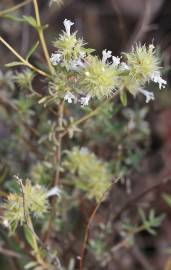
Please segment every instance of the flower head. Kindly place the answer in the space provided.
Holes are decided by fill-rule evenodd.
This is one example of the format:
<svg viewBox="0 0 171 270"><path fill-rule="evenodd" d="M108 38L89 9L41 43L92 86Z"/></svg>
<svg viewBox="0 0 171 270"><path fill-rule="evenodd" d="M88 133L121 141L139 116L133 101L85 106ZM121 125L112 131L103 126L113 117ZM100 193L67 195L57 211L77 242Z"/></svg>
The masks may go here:
<svg viewBox="0 0 171 270"><path fill-rule="evenodd" d="M141 80L143 84L144 83L151 79L151 77L153 73L159 70L159 59L157 56L155 48L152 44L148 46L144 45L142 46L139 44L136 45L136 46L132 48L132 52L128 53L125 54L125 55L127 59L127 63L130 67L130 76L134 77L135 80Z"/></svg>
<svg viewBox="0 0 171 270"><path fill-rule="evenodd" d="M92 153L86 148L79 148L75 147L70 151L68 151L67 156L67 157L63 163L63 165L69 173L69 176L70 180L72 179L76 187L80 189L85 192L88 198L95 198L98 202L102 197L102 196L107 189L109 188L110 184L111 175L110 174L107 163L104 162L96 157L94 153Z"/></svg>
<svg viewBox="0 0 171 270"><path fill-rule="evenodd" d="M115 90L116 89L118 81L118 69L117 69L111 65L106 64L95 56L91 56L88 60L88 64L86 66L81 72L81 79L80 83L86 94L92 97L103 98L103 97L111 95L114 89Z"/></svg>

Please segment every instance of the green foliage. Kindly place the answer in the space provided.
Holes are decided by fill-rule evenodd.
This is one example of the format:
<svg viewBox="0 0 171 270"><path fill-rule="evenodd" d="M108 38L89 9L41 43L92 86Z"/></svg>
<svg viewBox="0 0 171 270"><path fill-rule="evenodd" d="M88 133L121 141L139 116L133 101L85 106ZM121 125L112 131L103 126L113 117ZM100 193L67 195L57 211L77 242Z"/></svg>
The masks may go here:
<svg viewBox="0 0 171 270"><path fill-rule="evenodd" d="M20 194L14 193L10 193L7 197L7 199L3 206L4 208L4 219L6 226L10 229L12 233L14 233L18 225L18 224L23 225L24 222L27 222L28 215L30 214L38 218L42 217L48 210L49 206L48 204L47 191L43 186L35 185L37 186L32 186L29 180L27 180L25 185L21 184L21 189Z"/></svg>
<svg viewBox="0 0 171 270"><path fill-rule="evenodd" d="M68 175L67 178L71 179L74 181L74 185L78 188L85 192L87 197L90 198L94 198L98 201L100 201L105 192L109 189L111 182L111 177L110 173L108 169L107 163L103 162L96 157L93 153L89 152L89 150L85 148L80 149L76 147L74 147L71 151L67 151L67 157L63 163L64 168L68 171Z"/></svg>
<svg viewBox="0 0 171 270"><path fill-rule="evenodd" d="M139 212L142 222L143 225L145 230L146 230L150 233L154 235L156 234L155 229L161 225L161 223L163 220L165 216L166 215L162 214L158 216L156 216L154 209L151 209L148 216L146 218L144 211L141 209L140 208Z"/></svg>
<svg viewBox="0 0 171 270"><path fill-rule="evenodd" d="M138 225L133 224L129 223L126 223L122 224L123 229L127 236L133 236L138 233L144 230L145 230L151 234L154 235L156 234L156 230L161 224L165 216L164 214L157 216L154 209L152 209L150 210L148 215L147 216L143 210L144 209L139 209L139 214L141 221L142 222Z"/></svg>

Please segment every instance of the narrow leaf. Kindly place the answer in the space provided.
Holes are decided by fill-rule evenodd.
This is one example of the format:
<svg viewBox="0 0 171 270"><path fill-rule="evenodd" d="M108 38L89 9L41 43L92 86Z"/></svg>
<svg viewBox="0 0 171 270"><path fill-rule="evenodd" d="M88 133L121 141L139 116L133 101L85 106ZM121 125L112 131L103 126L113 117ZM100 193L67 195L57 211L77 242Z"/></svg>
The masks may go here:
<svg viewBox="0 0 171 270"><path fill-rule="evenodd" d="M36 50L39 44L39 41L37 41L31 48L28 53L26 58L27 62L29 59Z"/></svg>
<svg viewBox="0 0 171 270"><path fill-rule="evenodd" d="M26 225L24 227L24 234L27 241L30 246L34 249L35 247L35 243L33 233L30 228Z"/></svg>
<svg viewBox="0 0 171 270"><path fill-rule="evenodd" d="M120 95L120 99L124 107L125 106L127 105L127 95L126 91L122 92Z"/></svg>
<svg viewBox="0 0 171 270"><path fill-rule="evenodd" d="M34 17L30 16L23 16L24 21L31 25L33 27L37 29L38 25L37 27L37 23Z"/></svg>
<svg viewBox="0 0 171 270"><path fill-rule="evenodd" d="M12 15L5 15L2 17L8 19L18 22L23 22L24 20L25 19Z"/></svg>
<svg viewBox="0 0 171 270"><path fill-rule="evenodd" d="M14 61L14 62L9 63L5 65L6 67L11 68L9 67L14 67L22 65L25 65L21 62Z"/></svg>

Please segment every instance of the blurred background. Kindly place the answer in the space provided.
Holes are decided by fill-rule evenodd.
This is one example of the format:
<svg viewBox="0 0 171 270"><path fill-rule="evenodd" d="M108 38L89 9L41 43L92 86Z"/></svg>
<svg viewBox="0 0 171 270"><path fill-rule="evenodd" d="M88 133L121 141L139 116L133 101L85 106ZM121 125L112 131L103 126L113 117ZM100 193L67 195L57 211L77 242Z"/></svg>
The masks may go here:
<svg viewBox="0 0 171 270"><path fill-rule="evenodd" d="M48 25L45 34L50 54L54 51L52 42L63 28L63 20L67 18L75 22L73 29L78 30L78 36L83 37L90 47L95 49L100 57L103 49L110 49L115 56L131 50L132 45L139 42L148 44L152 43L157 46L162 59L163 75L168 82L167 88L161 91L155 90L156 99L145 107L144 100L140 99L138 105L131 97L128 105L135 113L134 120L141 111L141 120L138 125L138 134L148 128L148 136L138 139L139 148L131 140L127 141L137 155L142 150L143 154L140 160L134 155L131 165L133 169L127 171L118 187L111 190L108 200L103 203L101 209L97 215L95 221L94 229L91 235L92 239L96 239L100 230L98 224L105 224L110 220L110 230L106 237L102 234L101 243L94 240L91 247L88 262L87 269L126 270L171 270L171 265L166 268L170 256L168 250L171 245L171 208L162 198L163 193L171 194L171 99L170 82L171 42L171 0L166 0L53 0L39 0L42 23ZM9 186L8 179L15 171L8 168L12 166L20 170L21 163L28 173L30 159L36 159L27 155L27 149L23 149L22 153L16 150L15 155L15 164L11 164L11 160L14 159L13 145L8 149L6 140L11 140L11 133L16 129L11 122L4 117L4 108L10 112L11 108L2 102L8 95L3 85L4 78L0 75L0 96L4 99L0 99L0 145L0 171L1 187L4 188L4 181L6 181L5 189ZM136 237L134 247L124 248L112 255L112 248L121 239L118 231L121 217L129 216L132 222L136 221L136 211L139 206L147 207L146 205L156 209L157 213L165 213L166 217L155 237L143 231ZM1 16L1 11L22 2L18 0L0 0L0 34L24 56L38 37L34 30L30 28L28 24L20 23L9 18ZM67 266L70 257L75 258L79 253L81 241L82 228L88 215L94 204L89 202L82 202L80 212L73 208L70 212L76 219L70 228L65 228L65 237L71 239L63 243L62 236L53 240L62 245L61 257ZM109 149L113 138L110 134L114 130L107 132L108 140L103 133L101 138L97 137L91 140L90 133L75 139L83 145L85 141L98 155L107 159L114 155ZM0 70L6 72L5 64L14 60L13 55L0 43ZM34 10L31 2L24 7L14 13L15 16L34 16ZM130 120L128 110L121 115L117 115L113 123L120 120L127 126ZM11 264L2 253L0 257L1 270L6 270L6 262L9 268ZM44 61L40 46L31 60L34 64L39 59ZM102 258L103 247L102 242L107 238L105 249L110 256ZM0 235L3 244L6 243L3 228L0 228ZM86 127L90 127L94 123L89 122ZM122 142L119 142L118 146L122 147ZM105 120L101 119L102 126ZM98 129L97 125L97 133L102 131ZM1 252L1 239L0 241L0 254ZM42 87L36 81L38 87ZM78 233L78 239L74 236ZM21 269L17 265L15 269Z"/></svg>

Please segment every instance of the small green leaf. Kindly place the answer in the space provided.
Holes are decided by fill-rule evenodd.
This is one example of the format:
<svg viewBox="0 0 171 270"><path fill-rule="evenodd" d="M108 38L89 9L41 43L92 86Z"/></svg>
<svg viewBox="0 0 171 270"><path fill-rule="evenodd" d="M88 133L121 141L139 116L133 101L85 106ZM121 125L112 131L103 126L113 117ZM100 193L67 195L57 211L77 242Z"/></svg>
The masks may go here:
<svg viewBox="0 0 171 270"><path fill-rule="evenodd" d="M27 241L30 246L34 249L35 249L35 242L33 233L30 228L26 225L25 224L23 228L24 230L24 234Z"/></svg>
<svg viewBox="0 0 171 270"><path fill-rule="evenodd" d="M127 105L127 95L126 91L123 91L120 95L120 99L124 107L125 106Z"/></svg>
<svg viewBox="0 0 171 270"><path fill-rule="evenodd" d="M7 19L8 19L18 22L23 22L24 20L25 19L12 15L4 15L3 17Z"/></svg>
<svg viewBox="0 0 171 270"><path fill-rule="evenodd" d="M30 25L36 29L38 28L38 26L36 21L34 17L30 16L23 16L24 21L28 23Z"/></svg>
<svg viewBox="0 0 171 270"><path fill-rule="evenodd" d="M9 63L5 65L6 67L11 68L9 67L14 67L22 65L25 65L21 62L16 61Z"/></svg>
<svg viewBox="0 0 171 270"><path fill-rule="evenodd" d="M31 48L28 53L26 58L27 62L29 59L35 51L37 48L39 44L39 41L37 41Z"/></svg>

